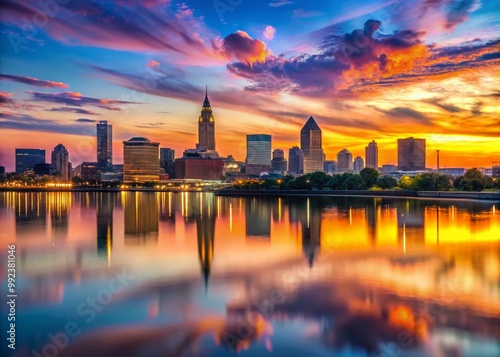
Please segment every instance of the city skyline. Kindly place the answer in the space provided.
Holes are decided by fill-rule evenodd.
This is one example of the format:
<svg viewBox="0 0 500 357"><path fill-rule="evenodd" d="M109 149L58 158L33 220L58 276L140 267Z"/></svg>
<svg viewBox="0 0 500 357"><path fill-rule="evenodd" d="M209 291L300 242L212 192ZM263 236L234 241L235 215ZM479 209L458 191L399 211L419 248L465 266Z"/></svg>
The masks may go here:
<svg viewBox="0 0 500 357"><path fill-rule="evenodd" d="M221 156L232 155L239 160L245 160L245 134L264 132L273 136L273 148L287 149L300 143L298 133L305 117L314 116L323 131L323 148L329 161L345 146L356 156L363 156L366 143L374 139L379 145L379 164L397 164L397 139L414 136L427 140L427 167L436 167L436 150L441 150L441 167L490 167L493 161L500 161L498 120L500 76L498 29L500 25L494 2L472 1L451 5L443 1L370 1L309 4L299 1L274 2L270 0L239 4L224 12L209 2L190 1L180 4L152 0L142 7L130 1L119 6L103 1L94 13L81 13L87 2L69 3L33 33L23 32L22 18L32 19L39 9L35 1L2 1L0 20L6 31L2 39L1 101L0 124L4 139L0 145L0 165L14 172L14 149L28 147L50 150L60 141L66 146L74 163L95 161L95 124L103 119L113 123L113 162L123 163L121 142L135 136L146 137L180 152L198 142L195 120L199 115L199 101L208 86L217 117L217 150ZM78 31L67 27L68 23L91 26L94 32ZM130 27L114 26L119 19L128 22ZM168 32L165 23L172 26Z"/></svg>

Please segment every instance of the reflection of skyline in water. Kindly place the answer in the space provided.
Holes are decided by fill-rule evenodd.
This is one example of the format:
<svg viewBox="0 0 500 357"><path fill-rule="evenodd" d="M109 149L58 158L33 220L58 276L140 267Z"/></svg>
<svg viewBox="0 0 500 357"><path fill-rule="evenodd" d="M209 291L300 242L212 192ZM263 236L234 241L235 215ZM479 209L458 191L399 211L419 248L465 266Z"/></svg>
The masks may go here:
<svg viewBox="0 0 500 357"><path fill-rule="evenodd" d="M115 196L114 194L97 193L96 198L96 210L97 242L97 250L99 254L104 254L109 256L112 248L113 234L113 212Z"/></svg>
<svg viewBox="0 0 500 357"><path fill-rule="evenodd" d="M271 201L267 199L259 197L253 197L246 200L245 219L246 235L250 238L270 238L271 224Z"/></svg>
<svg viewBox="0 0 500 357"><path fill-rule="evenodd" d="M58 315L58 319L49 318L21 333L39 333L41 345L46 332L55 332L81 301L77 296L93 296L100 291L97 282L106 283L106 276L114 269L125 267L138 277L124 295L117 295L103 313L96 318L95 327L104 327L103 335L111 341L123 341L122 326L127 326L129 335L137 325L132 344L145 347L157 342L151 356L170 355L161 346L170 343L168 331L176 331L186 337L184 347L172 340L172 344L184 352L178 356L198 356L195 346L199 344L206 353L224 356L224 332L238 330L238 325L230 327L233 319L259 312L254 305L269 300L271 291L280 290L285 298L263 317L274 331L270 337L242 339L238 345L252 357L261 356L265 348L270 355L318 355L346 354L349 348L360 350L352 356L365 356L396 340L402 330L412 333L414 356L476 356L466 349L479 345L489 346L500 338L495 317L500 314L500 245L500 219L497 206L487 202L459 201L398 200L381 198L262 198L252 207L245 198L217 197L210 193L131 193L96 193L94 197L76 194L67 199L42 193L48 211L57 213L57 205L66 220L67 239L63 250L50 250L50 230L40 235L35 246L30 231L18 230L15 200L0 192L0 223L14 236L20 252L19 267L25 282L24 299L32 308L19 313L29 315L39 305L45 316ZM264 230L269 232L264 245L261 239L248 239L248 216L255 222L264 222ZM84 344L102 348L94 325L82 336ZM98 259L98 254L113 251L113 261L105 263ZM252 216L260 207L268 218ZM97 235L80 234L83 230ZM453 339L453 332L463 338Z"/></svg>
<svg viewBox="0 0 500 357"><path fill-rule="evenodd" d="M62 238L66 239L68 236L68 229L70 210L72 198L72 194L68 192L57 192L49 196L48 202L48 206L50 214L51 222L52 237L55 239Z"/></svg>
<svg viewBox="0 0 500 357"><path fill-rule="evenodd" d="M158 203L156 199L155 193L126 192L122 194L124 210L125 238L125 243L133 245L149 243L157 241L158 237L158 228L159 218Z"/></svg>
<svg viewBox="0 0 500 357"><path fill-rule="evenodd" d="M302 243L304 252L310 266L312 267L316 256L318 254L321 241L321 228L322 212L321 201L316 198L307 198L305 202L305 209L301 210Z"/></svg>
<svg viewBox="0 0 500 357"><path fill-rule="evenodd" d="M197 230L198 252L202 272L205 284L205 288L208 289L208 285L211 267L214 255L214 239L216 215L214 202L214 198L211 194L210 196L200 196L201 200L199 208L199 214L196 222Z"/></svg>
<svg viewBox="0 0 500 357"><path fill-rule="evenodd" d="M15 204L15 210L16 232L22 233L24 231L31 234L43 233L46 229L47 225L47 203L43 194L38 192L30 192L30 193L23 195L18 194L13 197Z"/></svg>

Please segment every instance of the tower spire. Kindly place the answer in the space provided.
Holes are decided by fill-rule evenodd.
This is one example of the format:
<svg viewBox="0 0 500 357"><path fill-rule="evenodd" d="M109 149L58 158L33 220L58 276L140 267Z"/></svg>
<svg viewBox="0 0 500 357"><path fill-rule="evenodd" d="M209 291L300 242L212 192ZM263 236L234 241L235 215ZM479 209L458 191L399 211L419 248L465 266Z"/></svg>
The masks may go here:
<svg viewBox="0 0 500 357"><path fill-rule="evenodd" d="M208 86L206 86L206 95L204 100L203 107L209 108L211 106L208 98Z"/></svg>

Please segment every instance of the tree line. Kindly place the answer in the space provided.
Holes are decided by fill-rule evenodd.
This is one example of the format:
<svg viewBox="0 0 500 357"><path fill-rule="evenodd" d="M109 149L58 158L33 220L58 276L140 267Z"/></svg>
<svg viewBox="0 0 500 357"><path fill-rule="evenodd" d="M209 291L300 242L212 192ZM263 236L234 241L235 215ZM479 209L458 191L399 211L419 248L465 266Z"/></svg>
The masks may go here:
<svg viewBox="0 0 500 357"><path fill-rule="evenodd" d="M450 190L469 191L481 191L487 189L500 189L500 180L484 175L476 168L467 170L463 176L459 176L454 179L450 175L437 173L423 173L414 177L404 176L398 180L390 176L381 176L377 170L370 168L364 168L359 174L351 173L347 173L328 175L323 172L315 172L296 177L288 175L280 179L248 180L238 180L234 185L235 189L292 190L378 190L395 189L417 191L446 191Z"/></svg>

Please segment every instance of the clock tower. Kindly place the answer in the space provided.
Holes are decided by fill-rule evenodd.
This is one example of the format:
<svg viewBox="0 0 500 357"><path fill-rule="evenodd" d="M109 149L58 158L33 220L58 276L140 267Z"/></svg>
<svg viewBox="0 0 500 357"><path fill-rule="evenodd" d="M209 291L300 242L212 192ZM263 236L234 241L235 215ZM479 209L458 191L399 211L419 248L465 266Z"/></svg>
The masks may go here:
<svg viewBox="0 0 500 357"><path fill-rule="evenodd" d="M208 98L208 92L206 88L206 93L198 123L199 126L198 131L198 142L197 147L200 149L215 150L215 121L209 99Z"/></svg>

